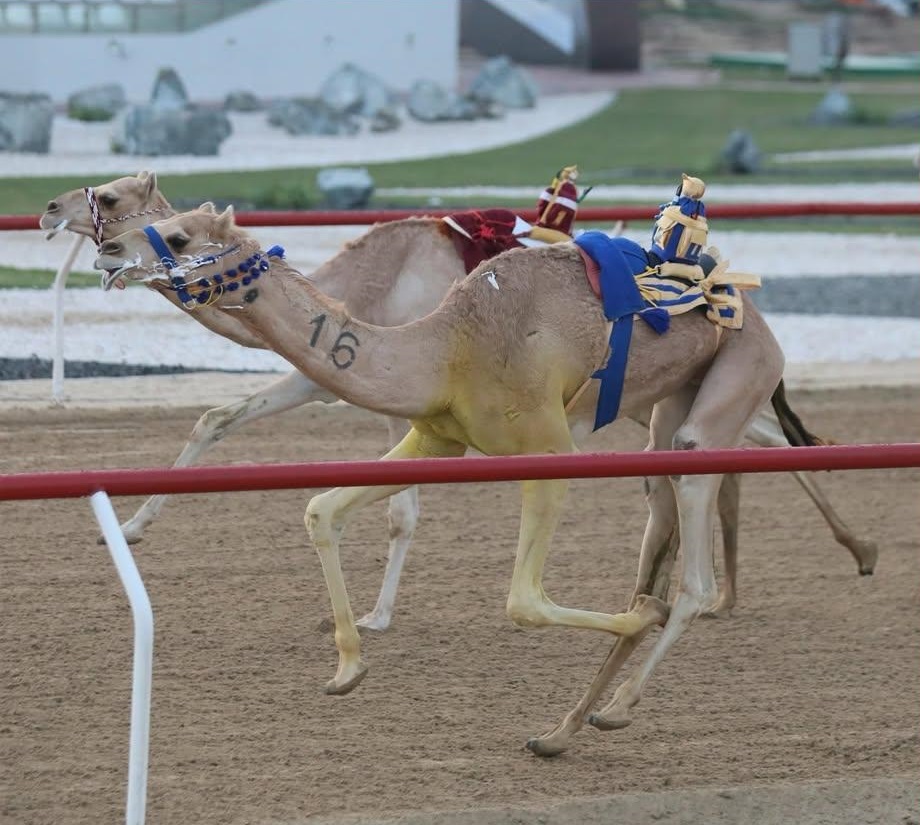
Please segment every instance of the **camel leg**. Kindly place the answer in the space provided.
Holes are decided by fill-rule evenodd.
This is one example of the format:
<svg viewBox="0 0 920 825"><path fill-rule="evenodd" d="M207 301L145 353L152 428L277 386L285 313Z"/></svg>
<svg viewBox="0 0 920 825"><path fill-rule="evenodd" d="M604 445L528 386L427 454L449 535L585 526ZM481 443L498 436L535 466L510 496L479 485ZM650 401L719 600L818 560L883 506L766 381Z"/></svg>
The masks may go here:
<svg viewBox="0 0 920 825"><path fill-rule="evenodd" d="M679 543L676 502L672 485L667 478L651 477L644 480L649 517L641 548L636 585L629 605L636 608L644 596L651 596L663 602L667 601L670 579ZM534 754L545 757L557 755L568 749L571 738L583 727L586 716L614 677L648 633L647 629L635 635L617 639L601 667L578 703L552 731L528 741L527 746ZM658 403L646 423L651 437L646 450L657 450L670 448L673 433L686 416L695 394L695 388L686 389ZM628 716L619 726L629 725Z"/></svg>
<svg viewBox="0 0 920 825"><path fill-rule="evenodd" d="M551 540L560 516L569 484L568 480L522 481L522 518L518 544L507 605L507 614L515 624L526 627L563 626L600 630L624 636L634 636L652 625L663 623L667 615L667 606L655 599L646 599L628 612L614 615L558 606L547 597L542 586L543 571ZM534 444L534 452L567 453L573 449L572 438L562 413L558 420L521 422L522 430L537 434L538 442Z"/></svg>
<svg viewBox="0 0 920 825"><path fill-rule="evenodd" d="M419 510L417 485L406 489L390 497L388 512L389 536L388 558L379 594L374 609L357 621L357 625L365 628L382 631L389 627L403 566L417 523ZM391 448L396 446L408 432L410 427L406 420L389 417L388 422Z"/></svg>
<svg viewBox="0 0 920 825"><path fill-rule="evenodd" d="M858 538L840 518L822 491L813 473L797 471L793 475L815 504L830 527L836 541L849 550L856 561L860 575L872 575L878 556L878 546L874 541ZM746 434L749 439L760 446L789 446L789 443L772 408L768 406L761 410Z"/></svg>
<svg viewBox="0 0 920 825"><path fill-rule="evenodd" d="M711 610L707 611L702 615L711 618L729 618L736 603L736 594L739 514L740 510L740 474L724 474L718 494L717 504L722 533L724 572L722 583L717 601Z"/></svg>
<svg viewBox="0 0 920 825"><path fill-rule="evenodd" d="M335 625L335 641L340 656L336 675L326 686L326 692L332 694L346 694L361 681L367 670L361 659L359 637L348 597L340 563L339 544L347 522L366 505L405 490L410 484L366 487L336 488L315 496L310 501L306 509L305 524L319 556L330 597ZM382 460L428 457L442 457L461 456L465 451L465 445L449 440L421 434L413 428L404 439L384 456Z"/></svg>
<svg viewBox="0 0 920 825"><path fill-rule="evenodd" d="M740 442L747 427L780 379L783 361L782 354L761 318L754 316L724 344L706 375L688 416L674 434L673 448L697 450L733 446ZM667 624L644 662L617 690L611 702L600 713L589 716L589 723L601 729L620 727L640 698L645 685L658 664L693 621L712 601L716 594L712 549L714 518L721 475L689 475L671 479L676 497L683 563L678 594L672 606ZM762 341L757 343L759 325ZM756 373L749 368L757 364Z"/></svg>
<svg viewBox="0 0 920 825"><path fill-rule="evenodd" d="M173 467L183 467L193 464L216 443L245 424L291 409L311 401L336 401L336 397L301 373L295 371L274 382L264 389L240 401L206 411L198 420L187 443L174 463ZM146 529L158 515L167 499L167 495L156 495L147 499L134 515L121 526L128 544L140 542Z"/></svg>

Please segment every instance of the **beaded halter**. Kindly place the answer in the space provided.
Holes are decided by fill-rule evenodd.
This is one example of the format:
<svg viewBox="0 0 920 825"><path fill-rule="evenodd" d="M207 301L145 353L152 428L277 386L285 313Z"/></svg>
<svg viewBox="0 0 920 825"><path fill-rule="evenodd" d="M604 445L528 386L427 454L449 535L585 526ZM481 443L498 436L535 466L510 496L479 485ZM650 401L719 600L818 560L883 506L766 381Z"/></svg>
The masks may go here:
<svg viewBox="0 0 920 825"><path fill-rule="evenodd" d="M169 207L164 206L126 214L118 217L110 218L102 218L98 202L93 187L84 187L83 191L89 207L95 235L96 246L100 247L103 241L103 225L123 222L135 218L167 211Z"/></svg>
<svg viewBox="0 0 920 825"><path fill-rule="evenodd" d="M190 258L180 264L174 256L158 231L152 226L147 226L143 230L151 246L159 257L159 263L169 272L181 273L169 275L169 288L174 291L185 308L190 311L213 303L226 292L235 292L242 286L248 286L270 268L269 257L284 258L284 248L278 245L273 246L264 253L258 250L233 266L208 277L188 278L195 270L218 263L222 259L241 251L243 245L238 243L214 254Z"/></svg>

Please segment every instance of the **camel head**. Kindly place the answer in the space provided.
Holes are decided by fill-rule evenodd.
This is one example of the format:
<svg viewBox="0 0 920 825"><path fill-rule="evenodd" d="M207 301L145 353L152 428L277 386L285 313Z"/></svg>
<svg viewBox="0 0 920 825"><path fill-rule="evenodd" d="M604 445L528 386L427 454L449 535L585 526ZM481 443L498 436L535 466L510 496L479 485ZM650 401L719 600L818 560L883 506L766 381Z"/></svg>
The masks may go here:
<svg viewBox="0 0 920 825"><path fill-rule="evenodd" d="M131 228L144 226L156 217L163 217L172 212L170 205L157 187L156 173L143 171L136 176L123 177L98 186L72 190L58 196L50 201L40 219L40 228L48 230L48 239L64 229L93 238L98 245L105 239Z"/></svg>
<svg viewBox="0 0 920 825"><path fill-rule="evenodd" d="M94 267L105 272L101 284L106 291L120 278L145 282L164 281L173 283L215 262L226 251L251 238L236 225L232 205L219 214L212 203L208 202L193 210L160 220L144 228L132 229L102 243Z"/></svg>

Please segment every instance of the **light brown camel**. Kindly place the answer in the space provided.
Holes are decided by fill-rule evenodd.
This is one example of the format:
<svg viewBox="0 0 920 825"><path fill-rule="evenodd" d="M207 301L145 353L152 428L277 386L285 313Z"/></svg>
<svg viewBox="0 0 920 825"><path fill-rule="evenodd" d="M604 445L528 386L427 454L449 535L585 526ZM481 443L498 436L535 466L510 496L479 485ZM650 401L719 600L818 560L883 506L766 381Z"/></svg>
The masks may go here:
<svg viewBox="0 0 920 825"><path fill-rule="evenodd" d="M108 287L120 277L145 281L161 292L179 289L203 296L212 308L235 318L296 367L349 403L412 422L411 431L384 459L460 456L470 447L488 455L574 452L574 432L591 429L599 392L591 376L607 357L608 322L586 279L582 256L572 243L507 252L491 259L450 289L437 309L420 320L391 329L358 320L283 261L260 252L258 242L234 224L232 207L219 215L207 204L198 210L158 221L146 230L132 230L102 244L95 264ZM557 606L546 596L542 584L543 568L568 487L567 480L523 481L521 528L507 605L508 616L517 624L528 627L558 625L603 630L620 637L610 658L620 663L654 624L664 628L645 660L619 690L613 706L621 723L660 661L697 616L713 605L717 597L712 553L718 474L647 479L649 513L632 605L627 613L609 614ZM721 330L696 311L672 318L669 332L660 336L635 321L619 415L651 413L649 450L735 447L782 379L783 353L754 305L744 298L744 328ZM304 519L319 555L332 602L340 664L326 691L346 694L367 673L339 561L339 542L346 524L363 507L404 488L395 486L332 489L311 499ZM678 590L670 608L652 589L666 595L660 584L673 561L676 535L683 555ZM529 744L536 754L551 754L564 748L557 731ZM604 683L611 676L609 662L597 679Z"/></svg>
<svg viewBox="0 0 920 825"><path fill-rule="evenodd" d="M465 274L462 260L439 220L421 219L377 225L310 276L326 295L341 301L352 315L380 326L398 326L422 316L436 307L451 284ZM146 225L151 219L176 214L158 188L155 173L144 172L91 188L68 191L49 202L39 224L52 233L62 228L100 240L109 238L125 230ZM329 402L337 399L308 377L296 370L241 401L205 411L173 466L190 466L221 439L250 422L315 401ZM360 625L373 629L385 629L390 623L401 571L418 518L417 487L390 498L388 560L380 592L373 610L358 621ZM740 501L740 475L724 475L718 501L723 543L724 571L720 596L712 615L728 616L736 602L738 529ZM758 414L746 436L761 447L811 443L811 436L785 402L781 385L773 401ZM799 472L793 474L820 510L838 542L853 554L861 574L872 573L878 554L876 543L856 537L834 510L812 474ZM265 344L234 319L203 305L188 311L172 291L163 295L197 321L221 335L248 347L265 348ZM121 526L129 543L138 542L161 510L167 496L152 496ZM390 445L395 446L408 431L407 421L387 417ZM95 221L89 205L94 201L97 214ZM638 422L648 427L648 421L637 416Z"/></svg>

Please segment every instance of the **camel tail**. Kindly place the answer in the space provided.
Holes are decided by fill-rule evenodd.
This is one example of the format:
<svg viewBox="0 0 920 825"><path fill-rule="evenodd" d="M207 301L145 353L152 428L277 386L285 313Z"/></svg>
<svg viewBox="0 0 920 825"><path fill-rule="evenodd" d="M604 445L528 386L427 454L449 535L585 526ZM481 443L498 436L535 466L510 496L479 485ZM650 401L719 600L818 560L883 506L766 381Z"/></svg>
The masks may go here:
<svg viewBox="0 0 920 825"><path fill-rule="evenodd" d="M791 446L824 446L832 443L815 435L806 428L799 417L790 407L786 399L783 379L781 379L771 398L771 402L783 432Z"/></svg>

